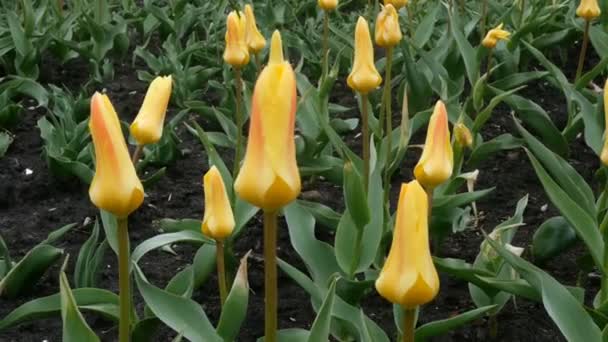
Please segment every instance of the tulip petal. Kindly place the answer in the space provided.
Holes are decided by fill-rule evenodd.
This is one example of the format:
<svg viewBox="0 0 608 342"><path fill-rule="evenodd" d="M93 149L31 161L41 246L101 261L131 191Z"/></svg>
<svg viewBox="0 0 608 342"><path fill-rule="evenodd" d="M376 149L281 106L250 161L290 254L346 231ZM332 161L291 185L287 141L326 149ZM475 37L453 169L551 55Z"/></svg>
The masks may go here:
<svg viewBox="0 0 608 342"><path fill-rule="evenodd" d="M219 171L214 165L203 177L205 202L205 210L202 225L202 230L205 235L217 240L223 240L232 233L235 225L234 217L228 196L224 184L223 180Z"/></svg>

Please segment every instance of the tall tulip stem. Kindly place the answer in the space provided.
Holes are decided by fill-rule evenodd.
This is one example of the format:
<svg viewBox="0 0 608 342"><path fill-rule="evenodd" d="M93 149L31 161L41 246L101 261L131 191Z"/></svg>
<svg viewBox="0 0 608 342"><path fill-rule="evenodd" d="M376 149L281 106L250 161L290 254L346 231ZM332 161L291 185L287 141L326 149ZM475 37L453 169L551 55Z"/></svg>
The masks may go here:
<svg viewBox="0 0 608 342"><path fill-rule="evenodd" d="M221 305L223 307L227 297L227 288L225 268L224 249L224 242L220 240L216 240L216 257L217 267L218 283L220 295Z"/></svg>
<svg viewBox="0 0 608 342"><path fill-rule="evenodd" d="M235 110L235 118L237 130L236 144L235 151L233 169L233 178L237 178L236 177L238 173L240 164L242 157L242 141L243 119L241 111L242 101L242 84L241 71L239 67L234 68L235 86L236 99Z"/></svg>
<svg viewBox="0 0 608 342"><path fill-rule="evenodd" d="M494 56L493 53L494 49L489 49L486 66L486 72L487 76L486 78L486 82L489 82L491 71L492 65L492 61Z"/></svg>
<svg viewBox="0 0 608 342"><path fill-rule="evenodd" d="M482 0L482 11L481 16L480 31L480 35L482 38L485 37L486 33L487 11L488 13L488 0Z"/></svg>
<svg viewBox="0 0 608 342"><path fill-rule="evenodd" d="M382 128L382 122L384 118L386 121L386 129L385 133L386 141L386 163L384 177L384 190L386 195L390 187L390 173L392 142L392 109L391 86L391 75L393 51L393 47L388 47L387 51L385 75L384 92L383 99L385 103L384 107L385 111L381 114L380 125Z"/></svg>
<svg viewBox="0 0 608 342"><path fill-rule="evenodd" d="M362 134L363 157L364 177L364 188L367 194L369 185L370 165L370 145L369 127L368 110L368 94L361 94Z"/></svg>
<svg viewBox="0 0 608 342"><path fill-rule="evenodd" d="M132 156L132 161L133 165L137 168L137 165L143 151L144 145L138 144Z"/></svg>
<svg viewBox="0 0 608 342"><path fill-rule="evenodd" d="M265 333L264 342L277 342L277 325L277 272L276 253L277 231L277 211L264 211L264 261L265 283Z"/></svg>
<svg viewBox="0 0 608 342"><path fill-rule="evenodd" d="M118 237L119 249L118 253L119 269L119 305L120 303L119 338L119 342L129 342L130 338L130 319L131 305L130 282L129 263L130 257L128 227L128 218L120 218L117 220L118 226Z"/></svg>
<svg viewBox="0 0 608 342"><path fill-rule="evenodd" d="M416 322L416 308L412 309L404 308L403 312L402 331L403 335L402 338L402 342L414 342Z"/></svg>
<svg viewBox="0 0 608 342"><path fill-rule="evenodd" d="M576 72L575 81L578 81L581 75L583 70L586 53L588 47L589 39L590 20L585 20L585 24L584 31L582 47L580 52L577 70Z"/></svg>
<svg viewBox="0 0 608 342"><path fill-rule="evenodd" d="M254 55L254 61L256 68L256 72L258 76L261 71L261 64L260 60L259 53L255 52L257 53L252 54Z"/></svg>
<svg viewBox="0 0 608 342"><path fill-rule="evenodd" d="M521 28L523 24L525 11L526 7L526 0L521 0L521 9L519 21L519 28Z"/></svg>
<svg viewBox="0 0 608 342"><path fill-rule="evenodd" d="M328 72L329 57L328 52L329 54L329 39L328 41L329 35L329 11L324 11L323 27L323 31L322 52L323 53L322 60L322 77L325 78Z"/></svg>

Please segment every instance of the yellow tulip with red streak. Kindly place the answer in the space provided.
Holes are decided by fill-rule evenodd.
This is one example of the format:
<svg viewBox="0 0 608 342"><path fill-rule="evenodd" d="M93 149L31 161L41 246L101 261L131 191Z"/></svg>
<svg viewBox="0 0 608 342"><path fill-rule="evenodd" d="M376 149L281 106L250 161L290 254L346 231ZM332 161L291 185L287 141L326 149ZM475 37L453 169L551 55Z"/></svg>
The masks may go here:
<svg viewBox="0 0 608 342"><path fill-rule="evenodd" d="M438 101L431 116L428 127L424 148L421 156L414 170L414 174L419 183L428 189L432 189L444 182L451 177L453 169L453 152L450 140L450 133L448 125L448 117L446 107L442 101Z"/></svg>
<svg viewBox="0 0 608 342"><path fill-rule="evenodd" d="M253 53L258 53L266 46L266 41L264 37L258 29L254 13L253 8L250 4L246 4L244 10L245 10L246 30L246 41L249 51Z"/></svg>
<svg viewBox="0 0 608 342"><path fill-rule="evenodd" d="M368 25L367 21L363 17L359 17L355 30L355 39L354 60L352 69L347 79L347 83L350 88L362 94L366 94L375 89L381 84L382 78L375 67L374 60L374 51Z"/></svg>
<svg viewBox="0 0 608 342"><path fill-rule="evenodd" d="M226 30L225 39L226 45L223 58L226 63L234 67L241 67L249 63L249 52L246 39L246 16L241 12L233 11L228 14L226 24Z"/></svg>
<svg viewBox="0 0 608 342"><path fill-rule="evenodd" d="M204 175L203 179L205 203L205 209L201 227L203 234L213 239L222 241L231 234L235 226L235 222L233 213L223 180L219 171L216 166L212 166L208 172Z"/></svg>
<svg viewBox="0 0 608 342"><path fill-rule="evenodd" d="M172 76L158 77L153 80L148 89L141 108L137 116L130 127L131 134L135 139L139 145L144 145L156 143L161 139L166 112L170 98L172 87Z"/></svg>
<svg viewBox="0 0 608 342"><path fill-rule="evenodd" d="M279 32L275 31L272 37L268 64L262 71L255 85L252 101L252 109L249 132L249 138L244 162L235 182L235 190L240 197L250 203L267 211L274 211L294 200L299 195L301 188L300 174L297 167L294 134L296 106L296 81L295 74L290 64L283 57L281 36Z"/></svg>
<svg viewBox="0 0 608 342"><path fill-rule="evenodd" d="M89 125L95 151L95 173L89 189L89 195L93 204L99 208L109 212L120 218L125 218L142 204L144 197L144 191L130 157L118 117L108 96L97 92L93 96L91 100L91 113Z"/></svg>
<svg viewBox="0 0 608 342"><path fill-rule="evenodd" d="M397 210L392 243L388 256L378 278L375 283L375 287L380 295L394 304L398 304L407 309L411 309L429 302L434 299L439 290L440 284L437 272L434 266L430 251L428 227L428 199L425 191L416 180L402 185Z"/></svg>
<svg viewBox="0 0 608 342"><path fill-rule="evenodd" d="M488 32L482 41L482 45L488 49L492 49L496 47L497 43L501 40L507 40L511 33L503 29L504 25L502 23L495 28L494 28L489 31Z"/></svg>

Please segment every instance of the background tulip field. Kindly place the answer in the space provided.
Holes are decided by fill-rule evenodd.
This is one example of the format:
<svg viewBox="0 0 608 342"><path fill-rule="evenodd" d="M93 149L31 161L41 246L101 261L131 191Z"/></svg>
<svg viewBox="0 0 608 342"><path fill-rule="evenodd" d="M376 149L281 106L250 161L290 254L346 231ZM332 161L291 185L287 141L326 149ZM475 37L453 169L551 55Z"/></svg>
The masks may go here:
<svg viewBox="0 0 608 342"><path fill-rule="evenodd" d="M0 0L0 341L387 341L608 341L608 0ZM146 194L142 198L120 196L131 187ZM279 304L274 322L273 294ZM272 291L275 263L277 291Z"/></svg>

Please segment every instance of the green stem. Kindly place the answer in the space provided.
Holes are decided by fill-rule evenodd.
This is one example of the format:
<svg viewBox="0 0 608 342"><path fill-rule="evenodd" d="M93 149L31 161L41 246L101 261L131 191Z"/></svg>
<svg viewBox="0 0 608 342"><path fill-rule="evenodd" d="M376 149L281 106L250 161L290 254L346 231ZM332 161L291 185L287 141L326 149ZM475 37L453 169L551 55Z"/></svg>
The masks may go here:
<svg viewBox="0 0 608 342"><path fill-rule="evenodd" d="M119 303L120 309L119 332L119 342L128 342L130 339L130 316L131 306L130 283L129 263L130 257L128 227L128 218L120 218L117 220L118 224L118 237L119 249L118 253L119 269Z"/></svg>
<svg viewBox="0 0 608 342"><path fill-rule="evenodd" d="M464 0L460 0L459 2L461 14L464 14L466 9L465 5L465 1Z"/></svg>
<svg viewBox="0 0 608 342"><path fill-rule="evenodd" d="M264 211L264 260L265 282L265 342L277 342L277 277L276 250L277 232L277 211Z"/></svg>
<svg viewBox="0 0 608 342"><path fill-rule="evenodd" d="M226 273L225 272L224 247L224 242L216 239L216 257L217 265L218 283L220 295L221 303L222 307L223 307L227 297Z"/></svg>
<svg viewBox="0 0 608 342"><path fill-rule="evenodd" d="M143 151L144 145L142 145L138 144L132 156L132 161L133 165L137 168L137 164L138 164L140 158Z"/></svg>
<svg viewBox="0 0 608 342"><path fill-rule="evenodd" d="M588 47L590 22L589 20L586 20L584 29L583 42L581 50L579 57L578 65L575 78L575 83L579 79L581 75L583 70L586 53Z"/></svg>
<svg viewBox="0 0 608 342"><path fill-rule="evenodd" d="M234 68L234 70L236 93L235 119L237 128L237 132L235 152L233 168L233 178L235 179L238 174L241 160L242 148L242 140L243 120L241 111L242 99L242 85L241 72L240 68Z"/></svg>
<svg viewBox="0 0 608 342"><path fill-rule="evenodd" d="M257 75L259 75L261 71L261 64L259 56L259 53L254 53L254 61L256 68Z"/></svg>
<svg viewBox="0 0 608 342"><path fill-rule="evenodd" d="M487 75L486 82L487 83L489 83L491 74L492 63L493 57L493 48L489 49L487 61L486 70Z"/></svg>
<svg viewBox="0 0 608 342"><path fill-rule="evenodd" d="M414 342L416 322L416 309L404 308L402 326L402 342Z"/></svg>
<svg viewBox="0 0 608 342"><path fill-rule="evenodd" d="M498 335L498 321L496 315L491 315L490 314L488 323L489 325L489 335L492 340L496 339Z"/></svg>
<svg viewBox="0 0 608 342"><path fill-rule="evenodd" d="M363 151L364 175L364 187L366 194L369 186L370 164L370 143L368 109L368 98L367 94L361 94L362 121L362 135L363 143L362 141Z"/></svg>
<svg viewBox="0 0 608 342"><path fill-rule="evenodd" d="M521 11L519 21L519 28L521 28L523 24L525 10L526 8L526 0L521 0Z"/></svg>
<svg viewBox="0 0 608 342"><path fill-rule="evenodd" d="M482 10L480 27L480 31L482 39L485 37L486 33L487 11L488 13L488 0L483 0L482 5Z"/></svg>
<svg viewBox="0 0 608 342"><path fill-rule="evenodd" d="M328 41L329 35L329 11L324 11L323 27L323 31L322 52L323 53L322 60L322 79L326 79L328 72L329 55L328 57L329 49L329 45Z"/></svg>
<svg viewBox="0 0 608 342"><path fill-rule="evenodd" d="M385 204L388 197L388 193L390 189L390 170L392 151L392 109L391 86L392 81L391 76L392 66L393 48L389 47L387 50L387 61L385 73L384 95L383 99L385 103L384 108L386 109L381 114L380 126L382 129L382 123L383 119L386 119L386 130L385 134L386 140L386 160L384 176L384 182Z"/></svg>

